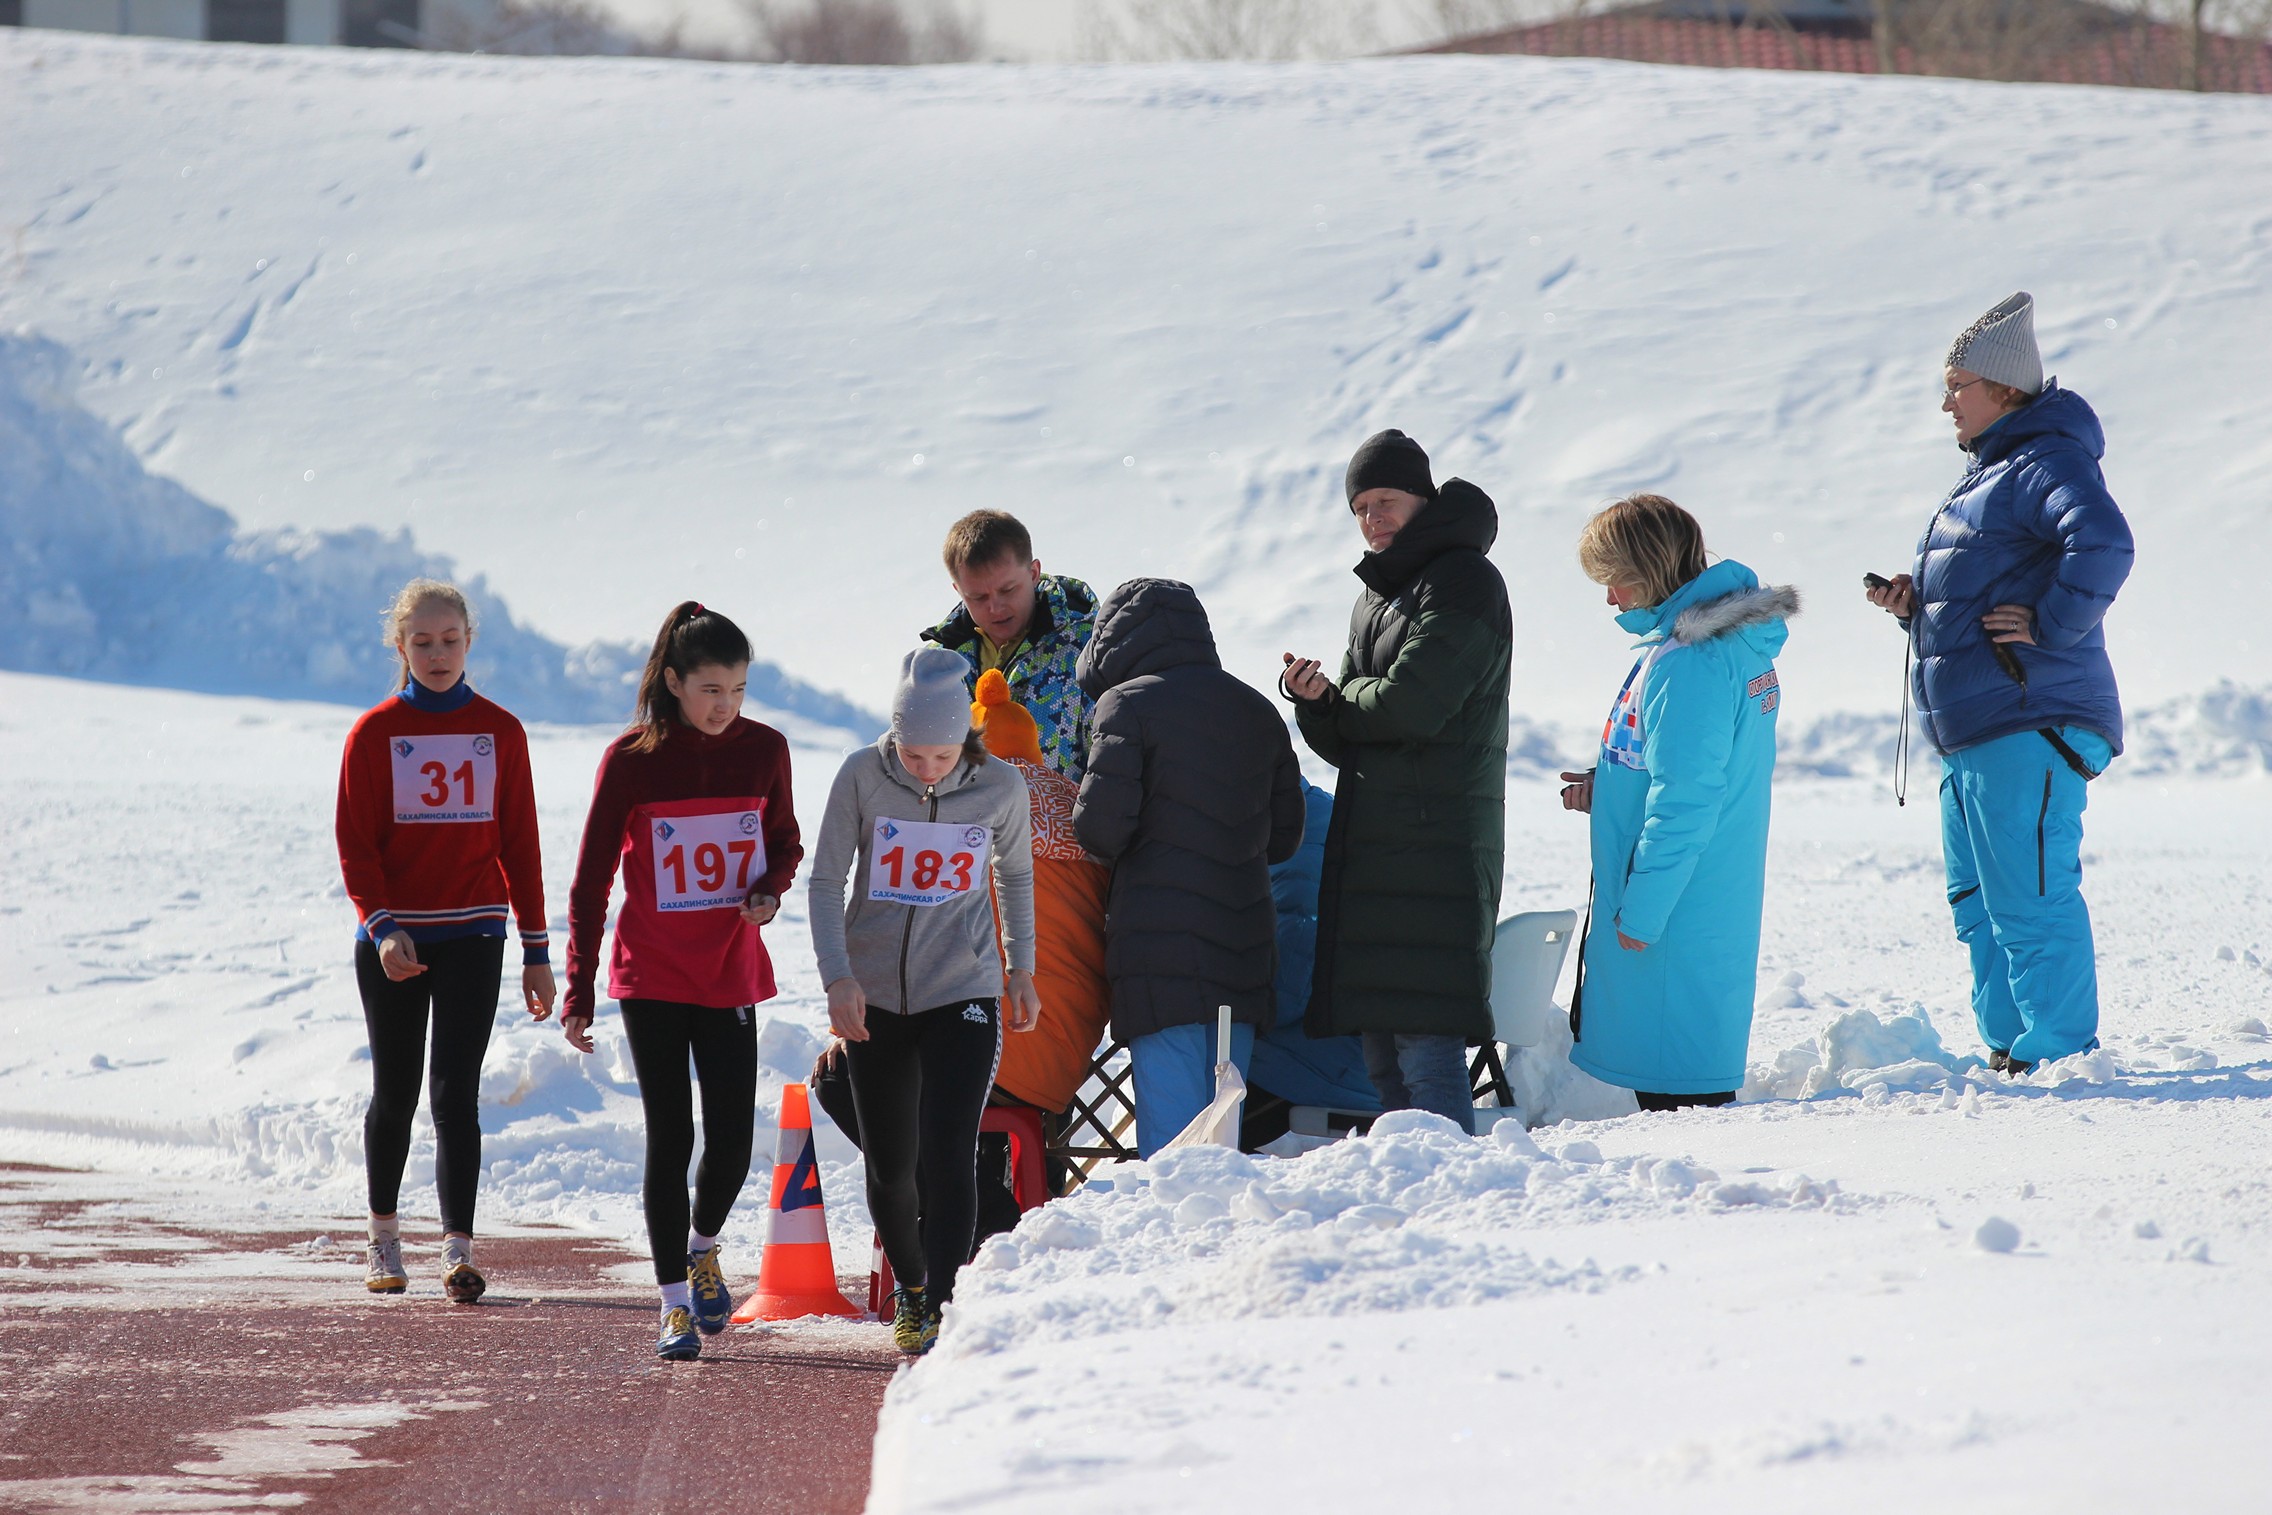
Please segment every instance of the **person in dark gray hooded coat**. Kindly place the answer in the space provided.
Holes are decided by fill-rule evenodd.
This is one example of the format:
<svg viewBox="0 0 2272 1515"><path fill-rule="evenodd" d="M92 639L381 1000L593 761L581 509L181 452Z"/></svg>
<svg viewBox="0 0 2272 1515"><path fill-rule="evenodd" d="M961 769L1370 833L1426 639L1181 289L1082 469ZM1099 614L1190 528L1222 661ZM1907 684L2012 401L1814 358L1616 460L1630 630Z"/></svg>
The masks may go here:
<svg viewBox="0 0 2272 1515"><path fill-rule="evenodd" d="M1094 705L1091 745L1073 821L1081 846L1114 866L1108 905L1106 966L1115 1036L1130 1046L1134 1064L1139 1152L1148 1157L1186 1126L1211 1101L1216 1009L1229 1004L1234 1012L1234 1060L1243 1072L1257 1026L1271 1025L1275 1011L1276 919L1269 868L1291 857L1302 841L1305 809L1299 772L1285 724L1267 697L1222 669L1204 608L1189 586L1165 579L1136 579L1110 593L1099 608L1095 633L1076 665L1078 682Z"/></svg>

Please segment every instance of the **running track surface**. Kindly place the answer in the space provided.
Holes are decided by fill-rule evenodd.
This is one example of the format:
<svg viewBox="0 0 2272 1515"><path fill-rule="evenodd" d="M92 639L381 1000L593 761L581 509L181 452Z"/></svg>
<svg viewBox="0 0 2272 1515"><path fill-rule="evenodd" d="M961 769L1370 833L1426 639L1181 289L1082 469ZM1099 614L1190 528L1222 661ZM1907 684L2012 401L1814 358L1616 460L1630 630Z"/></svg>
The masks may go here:
<svg viewBox="0 0 2272 1515"><path fill-rule="evenodd" d="M898 1363L881 1326L840 1323L736 1329L706 1341L699 1363L661 1364L651 1354L657 1310L614 1246L560 1231L483 1239L477 1252L492 1289L480 1306L450 1306L438 1293L438 1238L405 1238L411 1292L388 1300L361 1292L359 1236L333 1230L334 1247L315 1247L311 1231L206 1233L165 1224L150 1201L100 1197L101 1177L0 1165L0 1510L222 1510L571 1512L724 1510L854 1515L865 1503L877 1410Z"/></svg>

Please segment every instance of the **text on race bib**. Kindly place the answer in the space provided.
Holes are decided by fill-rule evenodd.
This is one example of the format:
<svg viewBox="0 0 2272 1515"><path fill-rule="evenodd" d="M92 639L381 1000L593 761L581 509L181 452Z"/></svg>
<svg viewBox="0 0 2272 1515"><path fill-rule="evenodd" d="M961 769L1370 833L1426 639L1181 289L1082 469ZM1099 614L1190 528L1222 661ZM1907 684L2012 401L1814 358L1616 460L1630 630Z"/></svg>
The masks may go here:
<svg viewBox="0 0 2272 1515"><path fill-rule="evenodd" d="M767 868L760 809L738 809L714 814L650 819L647 823L653 850L657 909L665 912L739 907Z"/></svg>
<svg viewBox="0 0 2272 1515"><path fill-rule="evenodd" d="M876 821L871 837L869 899L926 907L935 906L985 888L991 841L990 829L982 826L940 822L914 822L887 818Z"/></svg>
<svg viewBox="0 0 2272 1515"><path fill-rule="evenodd" d="M394 738L390 743L394 818L397 823L474 823L494 820L496 765L494 740L489 734L452 734Z"/></svg>

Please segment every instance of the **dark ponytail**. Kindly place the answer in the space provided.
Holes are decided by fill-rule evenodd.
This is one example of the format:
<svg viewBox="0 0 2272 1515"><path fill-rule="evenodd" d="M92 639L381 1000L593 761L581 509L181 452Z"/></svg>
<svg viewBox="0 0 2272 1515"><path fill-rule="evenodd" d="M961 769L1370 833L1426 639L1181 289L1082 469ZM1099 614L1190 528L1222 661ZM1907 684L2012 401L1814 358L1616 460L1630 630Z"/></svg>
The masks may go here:
<svg viewBox="0 0 2272 1515"><path fill-rule="evenodd" d="M632 751L651 752L660 745L680 716L680 708L665 679L665 669L677 674L683 683L696 668L712 665L730 666L752 662L753 652L748 638L731 620L693 600L679 603L665 619L643 671L638 690Z"/></svg>

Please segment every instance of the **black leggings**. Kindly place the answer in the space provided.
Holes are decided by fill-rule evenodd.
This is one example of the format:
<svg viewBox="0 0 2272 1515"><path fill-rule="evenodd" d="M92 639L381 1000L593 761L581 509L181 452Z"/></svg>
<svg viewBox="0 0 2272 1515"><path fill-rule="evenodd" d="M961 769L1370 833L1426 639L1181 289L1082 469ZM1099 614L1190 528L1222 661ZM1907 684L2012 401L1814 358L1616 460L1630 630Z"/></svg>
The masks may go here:
<svg viewBox="0 0 2272 1515"><path fill-rule="evenodd" d="M956 1274L972 1249L978 1203L976 1166L978 1130L998 1063L1001 1043L999 1001L993 998L961 1001L908 1015L870 1008L865 1021L869 1039L846 1044L865 1165L868 1204L885 1252L901 1284L928 1285L934 1306L952 1298Z"/></svg>
<svg viewBox="0 0 2272 1515"><path fill-rule="evenodd" d="M436 1141L436 1179L444 1231L472 1234L481 1157L478 1097L481 1068L495 1019L505 942L499 937L469 937L417 946L417 955L427 971L400 982L387 979L374 944L357 941L355 967L372 1057L373 1093L364 1123L369 1208L376 1216L396 1213L425 1064L428 1021L432 1022L430 1101Z"/></svg>
<svg viewBox="0 0 2272 1515"><path fill-rule="evenodd" d="M1717 1108L1733 1103L1738 1091L1730 1091L1699 1094L1666 1094L1636 1091L1639 1109L1644 1112L1669 1112L1687 1108Z"/></svg>
<svg viewBox="0 0 2272 1515"><path fill-rule="evenodd" d="M750 1171L757 1076L756 1029L750 1007L719 1009L655 1000L622 1000L623 1020L644 1107L646 1140L643 1200L655 1275L660 1286L688 1281L686 1242L689 1230L714 1237L722 1229ZM686 1178L694 1147L693 1087L688 1078L689 1056L701 1094L703 1150L690 1209Z"/></svg>

